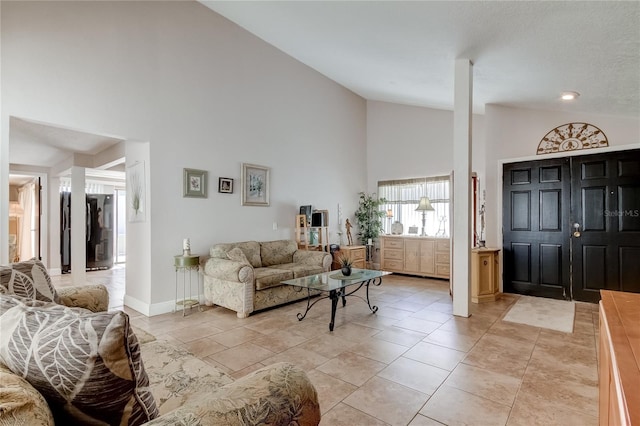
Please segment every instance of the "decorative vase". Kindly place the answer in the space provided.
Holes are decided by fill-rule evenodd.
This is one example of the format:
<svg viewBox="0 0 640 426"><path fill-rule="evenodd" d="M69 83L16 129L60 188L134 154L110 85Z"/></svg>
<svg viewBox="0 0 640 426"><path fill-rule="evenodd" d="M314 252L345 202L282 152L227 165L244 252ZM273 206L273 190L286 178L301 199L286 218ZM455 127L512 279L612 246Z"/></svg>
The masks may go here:
<svg viewBox="0 0 640 426"><path fill-rule="evenodd" d="M352 271L351 267L346 266L341 268L342 275L346 276L350 276Z"/></svg>

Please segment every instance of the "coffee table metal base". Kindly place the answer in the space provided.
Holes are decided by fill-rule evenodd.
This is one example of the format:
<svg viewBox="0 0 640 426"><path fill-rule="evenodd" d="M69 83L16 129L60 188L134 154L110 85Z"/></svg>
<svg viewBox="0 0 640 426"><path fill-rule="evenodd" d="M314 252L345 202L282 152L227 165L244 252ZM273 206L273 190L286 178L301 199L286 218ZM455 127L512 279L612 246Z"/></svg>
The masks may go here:
<svg viewBox="0 0 640 426"><path fill-rule="evenodd" d="M355 284L356 288L348 292L346 291L348 287L338 288L340 289L330 290L328 295L317 298L311 303L311 297L312 297L310 289L307 289L308 293L307 300L307 306L304 313L298 313L297 317L300 322L305 318L310 309L318 302L327 298L331 300L331 320L329 324L329 330L333 332L335 321L335 316L339 299L342 299L342 307L346 306L346 297L351 296L357 297L366 302L372 313L376 313L378 310L378 306L372 306L369 297L369 285L372 284L378 286L382 283L382 277L378 277ZM364 286L366 289L366 299L355 293ZM327 293L324 290L323 293Z"/></svg>

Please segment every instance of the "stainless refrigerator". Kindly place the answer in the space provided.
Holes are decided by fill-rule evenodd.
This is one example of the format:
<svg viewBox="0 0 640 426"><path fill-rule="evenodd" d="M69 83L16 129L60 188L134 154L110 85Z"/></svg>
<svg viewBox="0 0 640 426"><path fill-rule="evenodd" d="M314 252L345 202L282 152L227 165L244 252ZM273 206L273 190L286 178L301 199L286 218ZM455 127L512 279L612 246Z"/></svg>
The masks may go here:
<svg viewBox="0 0 640 426"><path fill-rule="evenodd" d="M114 210L113 195L101 194L86 194L86 221L86 270L101 269L110 269L113 265L114 223ZM61 192L61 211L60 220L61 238L60 242L61 256L61 265L62 273L71 273L71 192Z"/></svg>

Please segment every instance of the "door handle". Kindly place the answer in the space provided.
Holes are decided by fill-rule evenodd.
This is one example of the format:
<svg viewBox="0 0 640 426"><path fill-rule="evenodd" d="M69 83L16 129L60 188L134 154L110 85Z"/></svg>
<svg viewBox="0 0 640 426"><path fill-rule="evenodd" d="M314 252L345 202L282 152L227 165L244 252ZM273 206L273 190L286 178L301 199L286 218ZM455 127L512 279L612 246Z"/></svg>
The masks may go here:
<svg viewBox="0 0 640 426"><path fill-rule="evenodd" d="M574 230L573 235L573 237L578 238L580 238L581 234L580 229L580 224L578 223L574 223L573 226Z"/></svg>

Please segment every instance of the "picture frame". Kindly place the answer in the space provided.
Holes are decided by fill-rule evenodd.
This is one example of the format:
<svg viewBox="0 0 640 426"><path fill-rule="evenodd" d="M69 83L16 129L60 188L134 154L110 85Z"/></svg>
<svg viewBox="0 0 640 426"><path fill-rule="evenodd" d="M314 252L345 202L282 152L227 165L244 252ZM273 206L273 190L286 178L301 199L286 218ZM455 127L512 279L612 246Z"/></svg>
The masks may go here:
<svg viewBox="0 0 640 426"><path fill-rule="evenodd" d="M144 161L137 161L128 167L127 168L126 176L127 178L127 212L128 222L145 222L146 218L146 184L145 165Z"/></svg>
<svg viewBox="0 0 640 426"><path fill-rule="evenodd" d="M200 198L207 198L207 189L208 171L202 170L183 168L183 197Z"/></svg>
<svg viewBox="0 0 640 426"><path fill-rule="evenodd" d="M229 193L229 194L233 193L233 179L229 178L219 177L219 181L218 190L219 193Z"/></svg>
<svg viewBox="0 0 640 426"><path fill-rule="evenodd" d="M241 205L246 206L270 206L270 168L254 164L242 163L241 168L242 185L241 186Z"/></svg>

